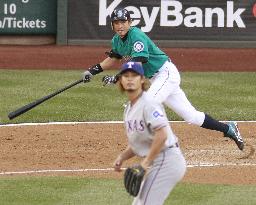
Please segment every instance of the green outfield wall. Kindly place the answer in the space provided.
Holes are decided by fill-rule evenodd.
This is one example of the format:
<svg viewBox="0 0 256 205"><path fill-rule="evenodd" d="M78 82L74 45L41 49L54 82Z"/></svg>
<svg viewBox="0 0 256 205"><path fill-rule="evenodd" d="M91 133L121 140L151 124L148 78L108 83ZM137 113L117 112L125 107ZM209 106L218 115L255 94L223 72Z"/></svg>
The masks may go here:
<svg viewBox="0 0 256 205"><path fill-rule="evenodd" d="M42 35L43 34L57 34L57 0L1 0L0 7L0 35L18 35L22 34L23 35L38 34Z"/></svg>

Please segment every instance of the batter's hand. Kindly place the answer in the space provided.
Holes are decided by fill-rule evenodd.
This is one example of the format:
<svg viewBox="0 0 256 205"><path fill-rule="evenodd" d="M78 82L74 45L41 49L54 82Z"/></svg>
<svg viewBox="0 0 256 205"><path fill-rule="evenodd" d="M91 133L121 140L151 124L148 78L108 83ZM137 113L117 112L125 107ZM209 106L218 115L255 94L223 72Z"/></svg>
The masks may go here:
<svg viewBox="0 0 256 205"><path fill-rule="evenodd" d="M90 81L92 79L93 75L95 75L101 72L103 72L103 70L100 64L96 64L96 65L91 66L89 69L84 72L82 76L83 82L85 82L85 83Z"/></svg>
<svg viewBox="0 0 256 205"><path fill-rule="evenodd" d="M107 75L102 78L103 86L110 85L111 84L115 84L118 80L118 79L117 75L114 75L112 76Z"/></svg>
<svg viewBox="0 0 256 205"><path fill-rule="evenodd" d="M88 69L87 71L86 71L82 74L82 78L84 83L89 82L91 81L89 80L91 80L93 76Z"/></svg>

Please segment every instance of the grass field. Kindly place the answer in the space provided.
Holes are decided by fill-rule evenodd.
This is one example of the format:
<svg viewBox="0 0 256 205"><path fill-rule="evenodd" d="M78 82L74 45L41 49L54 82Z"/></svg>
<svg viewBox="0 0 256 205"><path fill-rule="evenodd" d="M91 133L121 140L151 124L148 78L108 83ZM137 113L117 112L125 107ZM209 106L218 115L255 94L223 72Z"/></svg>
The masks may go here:
<svg viewBox="0 0 256 205"><path fill-rule="evenodd" d="M76 177L13 177L9 178L5 178L0 180L1 189L0 194L1 204L10 205L25 205L29 204L34 205L105 205L126 205L131 204L132 198L125 191L123 187L122 181L113 179L99 179ZM252 205L256 204L255 194L256 190L256 186L244 186L216 185L203 185L182 183L177 186L167 200L165 204L176 205Z"/></svg>
<svg viewBox="0 0 256 205"><path fill-rule="evenodd" d="M26 104L51 93L60 88L79 79L82 71L32 71L0 70L0 122L6 124L12 123L35 122L68 121L91 121L114 120L122 120L122 113L123 109L122 105L125 101L125 97L121 95L114 86L108 87L102 87L100 82L102 75L97 76L92 82L85 84L81 84L61 94L30 111L11 121L7 118L8 113ZM125 192L123 186L122 181L118 179L99 179L80 177L28 177L6 176L0 178L0 205L63 205L67 204L82 205L97 205L118 204L123 205L130 204L132 200ZM255 120L256 112L256 97L255 93L256 87L256 73L194 72L186 72L182 74L182 87L194 106L220 120ZM217 205L252 205L256 204L256 185L252 186L241 185L237 186L225 185L206 185L181 183L175 189L169 197L165 204L176 205ZM170 120L181 120L181 119L168 109L168 115Z"/></svg>
<svg viewBox="0 0 256 205"><path fill-rule="evenodd" d="M21 116L10 122L7 117L8 113L16 109L37 99L47 95L79 79L81 76L82 71L28 71L0 70L0 118L2 123L39 122L62 121L91 121L114 120L122 120L123 103L125 102L125 98L119 92L115 86L103 87L101 83L102 74L95 77L92 82L85 84L81 84L76 87L70 89ZM256 81L256 73L252 72L237 73L227 72L186 72L181 74L182 78L181 86L184 90L192 104L199 110L207 113L220 120L255 120L256 112L255 106L256 98L255 92L256 88L255 79ZM167 112L170 120L183 120L174 113L167 108Z"/></svg>

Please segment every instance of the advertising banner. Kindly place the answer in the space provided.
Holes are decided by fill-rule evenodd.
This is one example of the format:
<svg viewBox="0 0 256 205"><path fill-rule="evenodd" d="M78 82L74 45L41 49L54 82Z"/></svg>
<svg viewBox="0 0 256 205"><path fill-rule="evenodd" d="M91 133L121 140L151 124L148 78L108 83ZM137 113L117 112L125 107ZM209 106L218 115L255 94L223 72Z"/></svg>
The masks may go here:
<svg viewBox="0 0 256 205"><path fill-rule="evenodd" d="M57 16L57 0L0 0L0 34L10 35L15 34L56 34Z"/></svg>
<svg viewBox="0 0 256 205"><path fill-rule="evenodd" d="M75 39L100 40L110 40L113 35L109 16L116 7L124 7L131 12L131 16L133 19L133 25L138 27L149 35L153 40L203 40L226 41L256 41L256 1L252 0L225 1L221 0L208 1L190 0L186 1L166 0L143 0L130 1L120 0L69 0L68 7L68 39Z"/></svg>

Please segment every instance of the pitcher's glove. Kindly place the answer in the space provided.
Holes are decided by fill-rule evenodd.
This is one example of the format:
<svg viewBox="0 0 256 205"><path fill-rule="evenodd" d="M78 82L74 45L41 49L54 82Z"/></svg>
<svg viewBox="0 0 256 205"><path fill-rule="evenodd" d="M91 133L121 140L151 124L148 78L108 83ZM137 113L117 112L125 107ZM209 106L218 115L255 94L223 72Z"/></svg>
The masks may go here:
<svg viewBox="0 0 256 205"><path fill-rule="evenodd" d="M117 83L118 79L118 75L115 75L111 76L107 75L102 78L103 86L104 86Z"/></svg>
<svg viewBox="0 0 256 205"><path fill-rule="evenodd" d="M144 168L140 165L135 165L131 167L129 167L127 168L124 174L124 183L126 191L131 195L135 197L138 195L143 178L146 172Z"/></svg>

